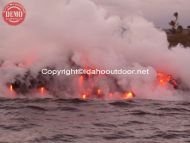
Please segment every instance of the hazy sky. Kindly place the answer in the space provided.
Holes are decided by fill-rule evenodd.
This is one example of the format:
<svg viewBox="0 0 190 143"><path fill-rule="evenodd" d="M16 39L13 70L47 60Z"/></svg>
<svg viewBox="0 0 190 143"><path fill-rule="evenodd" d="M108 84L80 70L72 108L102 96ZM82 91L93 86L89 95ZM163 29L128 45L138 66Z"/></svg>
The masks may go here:
<svg viewBox="0 0 190 143"><path fill-rule="evenodd" d="M187 27L185 26L190 25L190 0L93 0L99 4L103 5L111 13L118 14L116 15L124 16L131 12L133 13L137 13L143 15L147 19L154 22L156 26L164 28L169 26L168 25L169 21L173 18L173 14L176 10L179 14L179 22L183 27Z"/></svg>
<svg viewBox="0 0 190 143"><path fill-rule="evenodd" d="M165 28L169 27L168 23L173 18L173 13L177 11L178 13L179 11L179 23L184 27L190 25L190 0L91 0L94 1L99 5L103 6L105 8L110 12L108 13L119 15L122 17L131 13L132 14L140 14L150 21L152 21L158 27ZM48 8L49 5L54 5L54 3L56 8L57 4L55 3L59 3L62 1L71 1L69 0L58 0L54 1L50 0L40 0L40 4L38 0L33 0L33 3L36 3L36 8L40 7L44 7L42 9ZM3 9L4 5L9 2L11 2L11 0L0 0L0 8ZM26 8L28 7L28 4L32 3L26 0L14 0L21 3L25 5ZM29 12L31 11L30 9L25 9ZM38 12L33 10L33 13ZM41 2L42 3L44 4L41 6ZM76 1L78 0L73 0Z"/></svg>

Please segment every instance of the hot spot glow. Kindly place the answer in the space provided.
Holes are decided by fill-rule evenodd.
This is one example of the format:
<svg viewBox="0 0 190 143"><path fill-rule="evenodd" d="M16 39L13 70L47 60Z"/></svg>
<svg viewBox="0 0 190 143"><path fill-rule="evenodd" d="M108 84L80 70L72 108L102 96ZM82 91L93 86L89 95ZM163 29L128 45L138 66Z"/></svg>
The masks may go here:
<svg viewBox="0 0 190 143"><path fill-rule="evenodd" d="M109 97L112 97L113 95L113 93L109 93Z"/></svg>
<svg viewBox="0 0 190 143"><path fill-rule="evenodd" d="M85 100L87 99L87 95L86 94L82 94L82 99Z"/></svg>
<svg viewBox="0 0 190 143"><path fill-rule="evenodd" d="M158 80L160 85L163 86L167 85L172 79L171 75L166 74L159 72L158 71L157 78Z"/></svg>
<svg viewBox="0 0 190 143"><path fill-rule="evenodd" d="M9 93L12 95L16 95L16 92L15 94L14 88L12 84L11 83L8 87Z"/></svg>
<svg viewBox="0 0 190 143"><path fill-rule="evenodd" d="M9 86L9 91L12 92L14 91L13 86L11 83Z"/></svg>
<svg viewBox="0 0 190 143"><path fill-rule="evenodd" d="M99 95L102 93L101 89L98 89L97 92L98 96Z"/></svg>
<svg viewBox="0 0 190 143"><path fill-rule="evenodd" d="M79 77L79 86L82 87L83 86L84 78L82 75Z"/></svg>
<svg viewBox="0 0 190 143"><path fill-rule="evenodd" d="M133 98L134 98L134 96L133 92L129 91L130 92L125 92L123 96L124 101L125 100L129 100Z"/></svg>
<svg viewBox="0 0 190 143"><path fill-rule="evenodd" d="M46 91L45 87L40 87L39 90L40 94L43 95L44 95Z"/></svg>

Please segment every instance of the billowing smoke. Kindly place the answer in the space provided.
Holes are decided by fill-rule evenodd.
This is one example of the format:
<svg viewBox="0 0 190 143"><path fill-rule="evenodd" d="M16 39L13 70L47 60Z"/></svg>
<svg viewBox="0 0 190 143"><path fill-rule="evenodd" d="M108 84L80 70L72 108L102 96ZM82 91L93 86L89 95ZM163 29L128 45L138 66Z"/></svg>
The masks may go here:
<svg viewBox="0 0 190 143"><path fill-rule="evenodd" d="M104 69L117 69L132 68L141 69L146 68L150 69L150 74L145 76L135 75L128 76L124 75L115 75L111 78L122 90L129 88L133 90L141 98L168 98L175 94L183 94L173 89L155 86L155 81L157 77L157 71L161 71L170 74L181 82L185 87L190 88L190 67L187 65L190 60L190 49L185 48L181 45L168 49L169 44L165 32L155 27L154 24L148 21L137 13L135 13L129 9L129 13L122 17L108 13L104 8L90 0L71 0L49 1L46 0L42 1L20 1L25 7L27 11L26 21L22 24L17 26L10 26L1 22L0 31L0 80L0 88L1 94L5 94L6 88L6 84L15 80L18 75L26 75L29 70L32 77L37 77L40 70L45 67L62 68L68 68L72 67L71 62L80 67L85 65L98 67ZM57 77L58 79L54 82L55 94L58 94L57 91L62 92L70 91L71 87L75 90L74 81L68 80L69 77ZM109 91L113 86L104 87ZM1 1L4 5L7 1ZM70 78L76 79L72 75Z"/></svg>

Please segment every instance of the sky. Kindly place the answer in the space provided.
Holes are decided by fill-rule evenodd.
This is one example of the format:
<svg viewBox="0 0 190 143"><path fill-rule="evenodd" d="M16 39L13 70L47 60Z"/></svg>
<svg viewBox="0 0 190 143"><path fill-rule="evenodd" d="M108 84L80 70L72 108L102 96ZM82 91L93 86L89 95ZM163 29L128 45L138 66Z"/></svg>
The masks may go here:
<svg viewBox="0 0 190 143"><path fill-rule="evenodd" d="M173 13L177 11L179 14L179 23L184 27L188 27L186 26L190 25L190 0L93 0L97 3L102 6L106 8L109 12L110 13L114 14L119 15L122 17L126 16L130 12L131 12L143 15L144 17L150 21L151 21L158 27L164 28L168 28L169 26L168 24L170 20L174 19L173 14Z"/></svg>

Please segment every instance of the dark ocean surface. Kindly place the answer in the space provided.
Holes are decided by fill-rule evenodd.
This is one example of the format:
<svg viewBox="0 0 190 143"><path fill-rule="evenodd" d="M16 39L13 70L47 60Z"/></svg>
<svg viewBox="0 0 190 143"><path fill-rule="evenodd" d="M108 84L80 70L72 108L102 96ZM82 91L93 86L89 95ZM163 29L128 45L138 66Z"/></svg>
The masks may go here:
<svg viewBox="0 0 190 143"><path fill-rule="evenodd" d="M123 101L84 101L77 99L0 99L0 143L190 143L190 102L180 101L167 101L145 100Z"/></svg>

